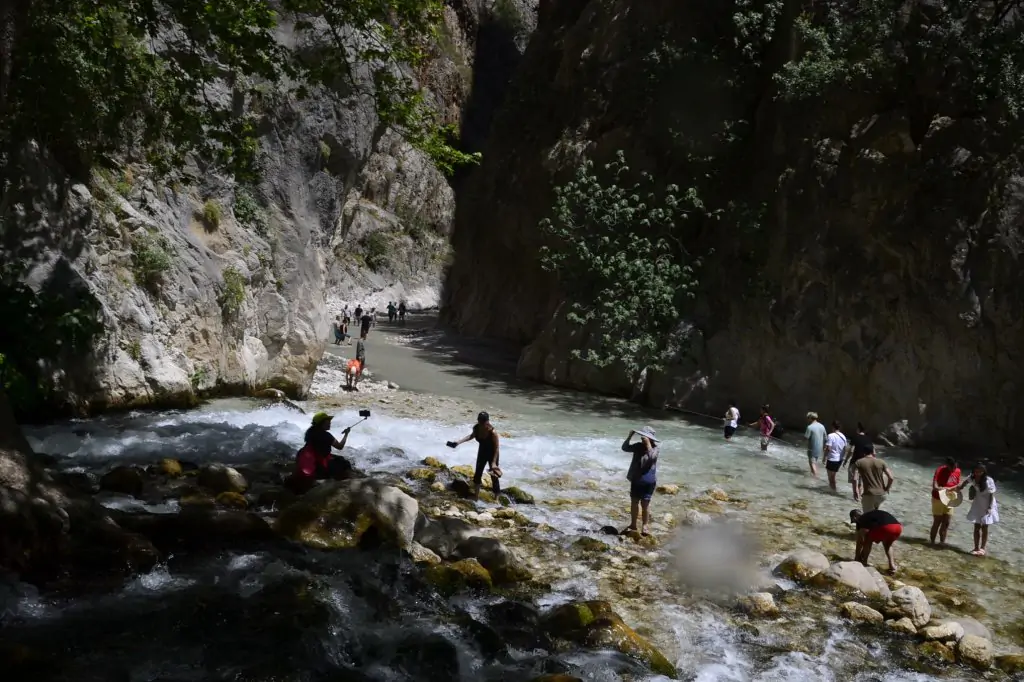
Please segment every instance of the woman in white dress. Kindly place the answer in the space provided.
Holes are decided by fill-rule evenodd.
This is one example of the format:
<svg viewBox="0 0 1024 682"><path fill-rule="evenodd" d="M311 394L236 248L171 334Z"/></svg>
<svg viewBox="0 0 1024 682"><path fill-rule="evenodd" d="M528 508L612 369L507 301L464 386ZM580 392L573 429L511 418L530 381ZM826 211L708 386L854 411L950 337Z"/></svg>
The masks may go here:
<svg viewBox="0 0 1024 682"><path fill-rule="evenodd" d="M988 537L989 526L999 522L995 483L992 478L988 476L986 468L979 464L974 467L972 475L959 486L961 490L968 485L972 487L970 494L972 503L967 515L967 519L974 524L974 540L975 548L971 553L976 556L985 556Z"/></svg>

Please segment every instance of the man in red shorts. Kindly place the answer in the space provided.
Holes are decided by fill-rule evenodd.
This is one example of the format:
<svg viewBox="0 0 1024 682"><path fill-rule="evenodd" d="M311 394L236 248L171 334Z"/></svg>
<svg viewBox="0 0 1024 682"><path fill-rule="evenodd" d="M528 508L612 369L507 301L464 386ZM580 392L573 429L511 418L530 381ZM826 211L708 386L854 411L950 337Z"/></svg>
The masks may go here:
<svg viewBox="0 0 1024 682"><path fill-rule="evenodd" d="M867 566L869 557L874 544L879 542L883 545L888 561L889 572L894 573L897 569L894 558L893 545L902 533L902 525L891 513L878 509L865 513L859 510L851 510L850 515L850 521L856 525L856 560Z"/></svg>

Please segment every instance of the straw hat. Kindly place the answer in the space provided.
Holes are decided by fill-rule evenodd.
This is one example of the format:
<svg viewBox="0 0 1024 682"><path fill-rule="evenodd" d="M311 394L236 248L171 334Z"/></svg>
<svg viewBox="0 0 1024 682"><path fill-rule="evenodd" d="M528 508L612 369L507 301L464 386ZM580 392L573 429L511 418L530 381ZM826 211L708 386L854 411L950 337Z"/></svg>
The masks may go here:
<svg viewBox="0 0 1024 682"><path fill-rule="evenodd" d="M635 432L638 436L645 437L649 439L654 442L659 442L659 440L656 436L656 432L653 428L649 426L645 426L635 430Z"/></svg>
<svg viewBox="0 0 1024 682"><path fill-rule="evenodd" d="M957 507L962 503L963 499L962 493L959 490L941 489L938 492L939 501L947 507Z"/></svg>

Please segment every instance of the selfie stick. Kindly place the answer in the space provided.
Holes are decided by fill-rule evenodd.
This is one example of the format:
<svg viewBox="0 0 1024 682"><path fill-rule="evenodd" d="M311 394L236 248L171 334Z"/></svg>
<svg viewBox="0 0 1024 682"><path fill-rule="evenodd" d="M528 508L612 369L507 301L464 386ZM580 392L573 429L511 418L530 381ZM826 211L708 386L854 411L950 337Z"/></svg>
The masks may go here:
<svg viewBox="0 0 1024 682"><path fill-rule="evenodd" d="M369 415L367 415L355 423L346 430L350 430L356 426L369 419Z"/></svg>

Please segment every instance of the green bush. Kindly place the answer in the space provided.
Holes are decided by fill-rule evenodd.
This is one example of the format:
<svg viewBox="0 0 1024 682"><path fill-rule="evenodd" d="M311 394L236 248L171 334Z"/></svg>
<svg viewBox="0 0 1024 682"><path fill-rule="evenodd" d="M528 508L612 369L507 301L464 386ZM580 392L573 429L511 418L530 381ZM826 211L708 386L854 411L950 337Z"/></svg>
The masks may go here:
<svg viewBox="0 0 1024 682"><path fill-rule="evenodd" d="M320 154L322 162L326 164L330 159L332 150L328 143L323 140L322 139L319 143Z"/></svg>
<svg viewBox="0 0 1024 682"><path fill-rule="evenodd" d="M204 204L202 210L202 219L204 224L208 230L213 231L218 229L222 220L222 210L219 204L209 198Z"/></svg>
<svg viewBox="0 0 1024 682"><path fill-rule="evenodd" d="M245 300L246 292L246 280L242 273L232 266L228 266L222 273L224 284L224 289L220 297L220 303L222 310L226 316L235 316L241 308Z"/></svg>
<svg viewBox="0 0 1024 682"><path fill-rule="evenodd" d="M147 234L134 239L132 243L132 271L137 283L155 292L162 283L163 275L172 266L172 259L169 250L169 246L166 240Z"/></svg>
<svg viewBox="0 0 1024 682"><path fill-rule="evenodd" d="M495 0L492 8L496 21L513 33L519 33L525 28L526 22L521 9L514 0Z"/></svg>
<svg viewBox="0 0 1024 682"><path fill-rule="evenodd" d="M252 229L259 235L265 238L268 233L268 217L266 211L261 207L250 193L243 189L236 189L233 211L236 220L242 225Z"/></svg>
<svg viewBox="0 0 1024 682"><path fill-rule="evenodd" d="M142 358L141 342L137 339L133 339L128 346L127 351L130 358L137 362L139 362Z"/></svg>
<svg viewBox="0 0 1024 682"><path fill-rule="evenodd" d="M372 233L363 239L363 243L365 251L364 259L367 265L371 270L378 271L385 269L391 258L391 254L394 244L393 240L388 233L381 231Z"/></svg>

